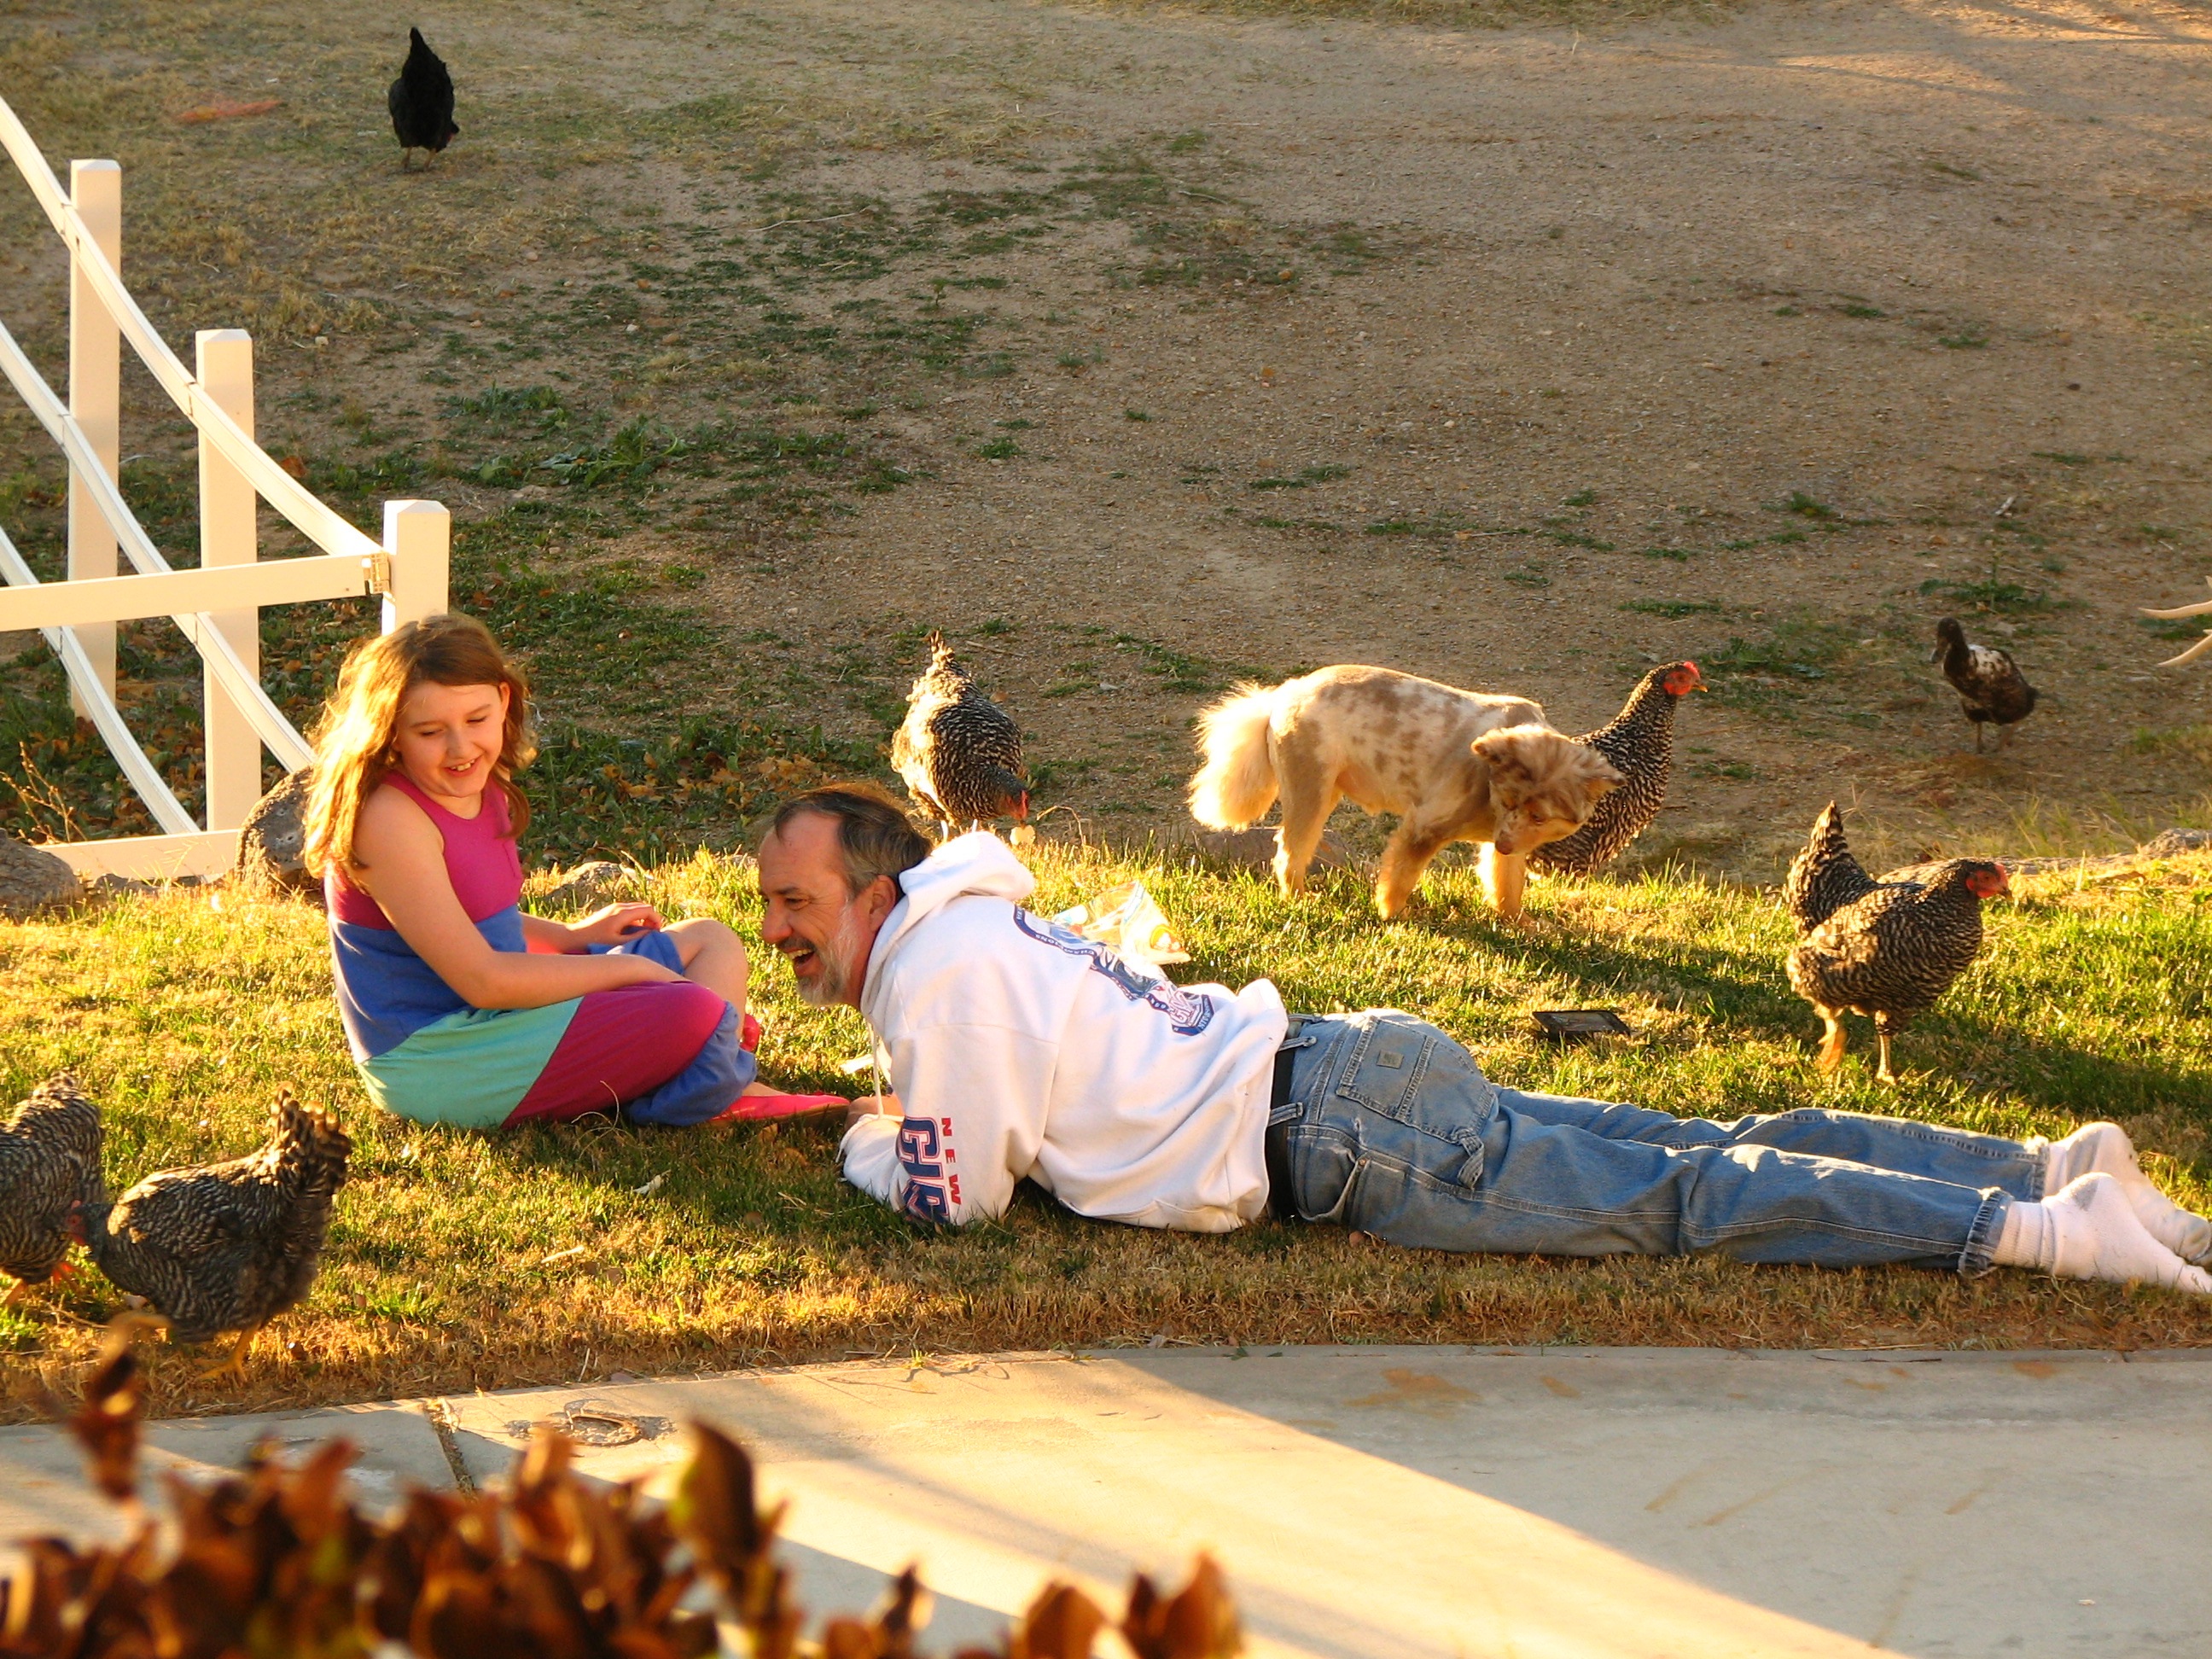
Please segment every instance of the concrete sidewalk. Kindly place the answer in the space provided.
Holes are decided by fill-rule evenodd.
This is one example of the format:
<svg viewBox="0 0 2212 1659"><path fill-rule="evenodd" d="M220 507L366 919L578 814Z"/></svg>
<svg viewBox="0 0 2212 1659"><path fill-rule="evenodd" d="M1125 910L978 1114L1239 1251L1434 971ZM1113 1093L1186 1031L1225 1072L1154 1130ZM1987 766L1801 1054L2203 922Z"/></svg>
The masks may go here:
<svg viewBox="0 0 2212 1659"><path fill-rule="evenodd" d="M786 1528L805 1601L817 1613L868 1603L890 1573L916 1559L939 1597L929 1646L987 1638L1051 1575L1078 1581L1115 1606L1133 1566L1180 1576L1194 1549L1212 1549L1228 1573L1258 1656L1822 1656L1881 1650L1929 1656L2212 1652L2212 1587L2201 1565L2212 1480L2212 1356L1731 1353L1695 1350L1484 1350L1357 1347L1139 1352L825 1366L704 1379L517 1392L419 1406L153 1425L159 1462L225 1468L264 1431L294 1443L343 1431L364 1445L364 1490L498 1478L539 1419L564 1418L587 1440L581 1466L593 1475L666 1481L686 1454L681 1423L702 1416L738 1432L761 1458L767 1492L793 1498ZM48 1429L0 1431L0 1536L100 1523L68 1447Z"/></svg>

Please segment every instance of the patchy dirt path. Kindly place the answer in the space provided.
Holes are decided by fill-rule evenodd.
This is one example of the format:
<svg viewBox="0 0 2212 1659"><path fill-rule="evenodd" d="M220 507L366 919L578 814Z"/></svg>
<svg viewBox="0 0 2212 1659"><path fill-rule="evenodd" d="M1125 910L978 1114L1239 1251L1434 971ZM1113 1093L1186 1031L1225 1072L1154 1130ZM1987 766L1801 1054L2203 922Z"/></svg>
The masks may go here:
<svg viewBox="0 0 2212 1659"><path fill-rule="evenodd" d="M1719 21L1486 32L935 0L794 0L741 12L649 0L576 15L515 4L454 16L434 32L480 112L434 180L398 182L374 120L333 113L327 173L374 211L419 213L434 190L485 206L430 284L445 314L264 370L395 429L459 445L440 407L471 374L517 386L544 370L466 343L526 333L595 375L614 406L667 422L768 406L860 433L915 481L774 523L675 484L620 550L707 572L690 596L740 630L744 694L776 718L878 732L925 626L945 626L1022 715L1054 792L1116 837L1178 829L1188 715L1224 675L1363 659L1535 697L1570 731L1607 719L1646 663L1696 655L1717 689L1688 715L1674 799L1635 852L1771 875L1831 794L1858 803L1879 852L2069 847L2204 816L2212 765L2206 672L2153 670L2174 648L2133 607L2187 600L2210 569L2203 406L2212 334L2208 109L2212 27L2172 5L1755 5ZM973 231L926 254L822 241L778 290L798 332L914 304L973 328L963 368L845 410L858 370L795 393L761 359L719 357L694 341L720 297L687 250L850 217L894 228L927 210ZM1982 757L1926 656L1933 618L1948 611L2016 653L2047 700L2008 750ZM312 112L381 62L334 15L311 9L295 96ZM314 179L239 176L228 185L312 223ZM434 489L470 514L509 511L517 495L461 471ZM646 223L611 247L567 233L587 213ZM564 296L644 270L627 311ZM349 292L415 305L372 255Z"/></svg>
<svg viewBox="0 0 2212 1659"><path fill-rule="evenodd" d="M1279 670L1357 659L1539 696L1569 729L1604 719L1646 660L1717 652L1727 708L1698 708L1673 811L1642 848L1770 863L1829 793L1857 797L1900 838L1939 846L2041 799L2154 820L2185 811L2206 783L2203 741L2128 745L2203 720L2203 683L2169 674L2129 607L2185 596L2204 568L2205 138L2206 35L2180 14L1846 6L1757 9L1723 25L1504 34L1017 13L1024 37L1078 35L1079 58L1024 104L1073 145L1196 131L1235 161L1233 191L1256 222L1365 227L1395 252L1355 275L1206 296L1068 286L1033 301L1084 310L1103 362L1020 374L933 410L941 431L1027 418L1022 445L1054 458L968 465L884 507L853 532L815 606L856 575L857 623L887 585L925 617L993 610L1107 625L1206 658ZM1954 608L2018 653L2050 702L2003 758L1977 760L1922 645L1933 616ZM1157 745L1155 702L1130 688L1024 705L1052 753L1120 734L1126 770ZM1342 467L1297 490L1251 486ZM1796 494L1836 516L1774 511Z"/></svg>

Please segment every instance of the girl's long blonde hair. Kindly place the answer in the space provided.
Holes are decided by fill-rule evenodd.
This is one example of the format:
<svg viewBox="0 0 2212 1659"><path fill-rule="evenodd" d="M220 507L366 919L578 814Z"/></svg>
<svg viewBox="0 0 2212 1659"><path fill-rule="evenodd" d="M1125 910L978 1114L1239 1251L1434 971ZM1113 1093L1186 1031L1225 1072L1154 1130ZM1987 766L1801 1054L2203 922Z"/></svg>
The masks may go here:
<svg viewBox="0 0 2212 1659"><path fill-rule="evenodd" d="M494 778L507 805L511 834L519 837L528 823L529 807L514 775L536 755L528 722L528 687L522 672L509 661L483 623L465 615L447 612L359 642L348 655L314 732L317 759L304 817L303 861L318 876L334 867L358 875L354 844L359 812L364 801L397 765L394 744L401 709L410 690L426 682L448 686L504 685L509 693L501 752Z"/></svg>

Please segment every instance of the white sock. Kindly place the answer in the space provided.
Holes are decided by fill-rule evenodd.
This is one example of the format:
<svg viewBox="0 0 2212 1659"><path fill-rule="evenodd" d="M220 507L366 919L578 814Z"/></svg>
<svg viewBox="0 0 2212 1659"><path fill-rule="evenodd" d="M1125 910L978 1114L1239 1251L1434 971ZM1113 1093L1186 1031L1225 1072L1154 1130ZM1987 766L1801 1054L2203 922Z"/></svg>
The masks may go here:
<svg viewBox="0 0 2212 1659"><path fill-rule="evenodd" d="M2044 1203L2015 1200L2008 1205L2003 1215L1999 1235L1993 1247L1991 1259L1993 1265L2021 1267L2048 1273L2056 1266L2057 1226Z"/></svg>
<svg viewBox="0 0 2212 1659"><path fill-rule="evenodd" d="M2047 1144L2045 1194L2054 1194L2082 1175L2100 1171L2115 1176L2145 1227L2159 1242L2186 1261L2201 1264L2212 1261L2212 1221L2176 1205L2142 1173L2129 1137L2118 1124L2099 1121L2084 1126L2061 1139Z"/></svg>
<svg viewBox="0 0 2212 1659"><path fill-rule="evenodd" d="M1991 1257L1995 1265L2015 1265L2045 1271L2055 1276L2119 1283L2142 1282L2212 1295L2212 1275L2185 1261L2154 1237L2140 1219L2116 1176L2100 1170L2081 1176L2038 1204L2015 1200L2008 1206Z"/></svg>

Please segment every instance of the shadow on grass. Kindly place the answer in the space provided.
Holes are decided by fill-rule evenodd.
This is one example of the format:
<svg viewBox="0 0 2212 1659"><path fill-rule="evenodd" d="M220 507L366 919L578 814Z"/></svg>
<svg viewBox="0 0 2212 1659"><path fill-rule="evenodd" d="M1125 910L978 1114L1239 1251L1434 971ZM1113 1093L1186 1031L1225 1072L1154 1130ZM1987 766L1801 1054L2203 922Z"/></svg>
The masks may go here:
<svg viewBox="0 0 2212 1659"><path fill-rule="evenodd" d="M1399 924L1479 951L1529 977L1567 981L1596 999L1629 990L1661 993L1680 1006L1700 1010L1731 1034L1788 1045L1809 1044L1820 1032L1818 1016L1788 988L1783 964L1790 939L1779 934L1763 954L1673 938L1662 941L1617 939L1575 927L1571 919L1553 912L1525 930L1508 927L1451 896L1438 896ZM1913 1023L1893 1047L1899 1067L1933 1073L1929 1084L1940 1091L1946 1081L2009 1092L2027 1106L2079 1118L2123 1117L2174 1109L2212 1123L2212 1074L2145 1054L2129 1056L2045 1035L1979 1006L1972 983L1960 987ZM1307 902L1365 902L1365 887L1352 872L1334 872L1309 895ZM1872 1109L1908 1111L1942 1108L1949 1102L1915 1099L1909 1080L1905 1091L1875 1103ZM1294 975L1284 975L1278 984L1293 1008L1327 1006ZM1851 1049L1872 1066L1873 1038L1869 1020L1851 1019ZM2157 979L2165 963L2157 957L2136 967L2148 979ZM1265 974L1266 963L1250 961L1237 967ZM2000 934L1984 951L2005 948Z"/></svg>

